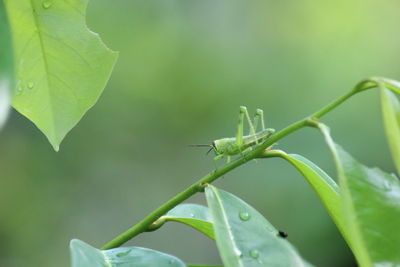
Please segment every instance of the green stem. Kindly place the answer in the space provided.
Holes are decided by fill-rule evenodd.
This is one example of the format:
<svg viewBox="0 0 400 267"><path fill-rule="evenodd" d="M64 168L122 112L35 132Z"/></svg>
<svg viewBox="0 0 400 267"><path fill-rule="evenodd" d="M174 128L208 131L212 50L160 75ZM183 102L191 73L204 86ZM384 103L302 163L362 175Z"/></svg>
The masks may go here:
<svg viewBox="0 0 400 267"><path fill-rule="evenodd" d="M306 126L315 126L315 120L317 120L344 102L352 96L361 91L356 88L352 90L315 113L310 116L296 122L290 125L273 135L250 152L226 165L208 174L181 192L149 214L141 221L126 231L107 243L101 248L102 250L118 247L139 234L147 231L150 225L170 210L204 188L204 184L210 183L237 167L242 165L248 161L256 158L263 153L263 151L284 137Z"/></svg>
<svg viewBox="0 0 400 267"><path fill-rule="evenodd" d="M339 105L346 101L346 100L352 96L357 93L357 91L353 89L346 94L329 104L320 110L311 115L310 117L314 119L314 118L317 119L321 118L323 116L328 113Z"/></svg>

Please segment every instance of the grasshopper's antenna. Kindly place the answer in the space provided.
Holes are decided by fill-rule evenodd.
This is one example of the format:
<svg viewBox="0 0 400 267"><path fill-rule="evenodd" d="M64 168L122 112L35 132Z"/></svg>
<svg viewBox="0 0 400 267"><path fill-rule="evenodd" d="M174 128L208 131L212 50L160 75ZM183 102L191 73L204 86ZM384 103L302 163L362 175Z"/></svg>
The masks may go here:
<svg viewBox="0 0 400 267"><path fill-rule="evenodd" d="M194 147L209 147L211 148L207 151L206 155L208 155L215 147L211 144L191 144L187 146Z"/></svg>
<svg viewBox="0 0 400 267"><path fill-rule="evenodd" d="M190 144L187 146L194 147L212 147L212 145L208 144Z"/></svg>

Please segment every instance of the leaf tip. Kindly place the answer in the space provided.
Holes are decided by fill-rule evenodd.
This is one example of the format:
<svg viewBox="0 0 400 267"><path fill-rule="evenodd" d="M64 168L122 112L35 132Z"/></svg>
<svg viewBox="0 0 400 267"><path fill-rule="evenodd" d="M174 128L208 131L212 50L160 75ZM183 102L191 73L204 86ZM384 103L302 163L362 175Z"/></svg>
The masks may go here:
<svg viewBox="0 0 400 267"><path fill-rule="evenodd" d="M59 152L59 147L60 149L59 145L52 145L54 150L56 151L54 152Z"/></svg>
<svg viewBox="0 0 400 267"><path fill-rule="evenodd" d="M46 133L47 132L42 131L47 138L49 142L53 148L55 152L59 152L60 146L61 143L63 139L61 139L57 140L56 138L51 136Z"/></svg>
<svg viewBox="0 0 400 267"><path fill-rule="evenodd" d="M82 243L82 241L78 239L71 239L69 243L70 250L71 249L72 249L76 247L80 244Z"/></svg>

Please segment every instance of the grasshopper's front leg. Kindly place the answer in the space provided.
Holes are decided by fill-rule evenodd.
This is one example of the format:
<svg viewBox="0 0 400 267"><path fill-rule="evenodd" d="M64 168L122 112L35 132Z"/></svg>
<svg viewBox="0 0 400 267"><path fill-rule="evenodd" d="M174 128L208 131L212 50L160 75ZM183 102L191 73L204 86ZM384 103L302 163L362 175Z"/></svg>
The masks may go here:
<svg viewBox="0 0 400 267"><path fill-rule="evenodd" d="M218 161L224 157L226 155L222 154L220 154L215 157L213 159L215 170L215 172L218 168Z"/></svg>
<svg viewBox="0 0 400 267"><path fill-rule="evenodd" d="M243 106L241 106L239 112L239 118L237 131L236 136L236 144L240 151L243 144L243 133L244 117L247 113L248 115L247 108Z"/></svg>

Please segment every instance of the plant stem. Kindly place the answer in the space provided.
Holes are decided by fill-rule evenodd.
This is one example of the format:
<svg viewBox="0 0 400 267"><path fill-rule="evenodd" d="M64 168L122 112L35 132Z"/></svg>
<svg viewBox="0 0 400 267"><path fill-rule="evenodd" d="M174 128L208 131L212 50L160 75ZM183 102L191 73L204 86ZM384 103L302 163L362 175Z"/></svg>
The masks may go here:
<svg viewBox="0 0 400 267"><path fill-rule="evenodd" d="M351 90L346 94L329 104L320 110L316 112L310 116L313 119L318 119L320 118L331 111L333 109L344 102L349 98L358 92L355 90Z"/></svg>
<svg viewBox="0 0 400 267"><path fill-rule="evenodd" d="M109 249L117 247L123 244L139 234L147 231L150 225L170 210L196 193L202 191L205 184L210 183L237 167L242 165L247 162L258 157L266 149L282 138L306 126L315 126L313 121L317 120L335 108L360 91L355 88L341 97L309 116L290 125L273 135L261 144L257 146L254 150L210 173L199 180L181 192L149 214L141 221L126 231L104 245L101 249Z"/></svg>

